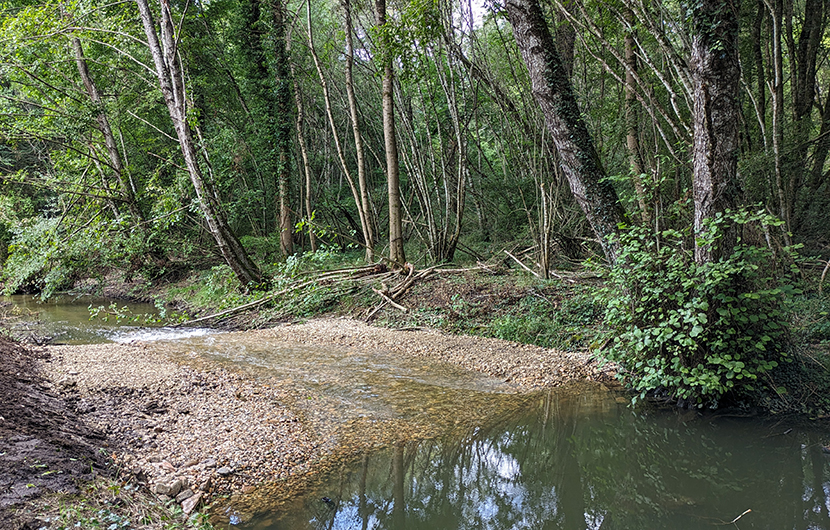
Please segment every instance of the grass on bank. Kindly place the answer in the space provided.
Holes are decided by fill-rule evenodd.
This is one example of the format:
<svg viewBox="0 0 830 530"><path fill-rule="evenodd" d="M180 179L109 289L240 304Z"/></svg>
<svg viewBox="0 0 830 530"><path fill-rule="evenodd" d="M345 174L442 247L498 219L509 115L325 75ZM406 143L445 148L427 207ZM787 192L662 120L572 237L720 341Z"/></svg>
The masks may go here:
<svg viewBox="0 0 830 530"><path fill-rule="evenodd" d="M201 512L193 512L188 517L174 500L164 502L144 488L108 477L98 476L90 482L79 485L81 492L73 494L56 493L45 495L34 502L23 506L14 514L17 520L30 522L28 527L37 528L41 527L53 530L97 529L104 530L213 530L214 526L210 523L207 515Z"/></svg>

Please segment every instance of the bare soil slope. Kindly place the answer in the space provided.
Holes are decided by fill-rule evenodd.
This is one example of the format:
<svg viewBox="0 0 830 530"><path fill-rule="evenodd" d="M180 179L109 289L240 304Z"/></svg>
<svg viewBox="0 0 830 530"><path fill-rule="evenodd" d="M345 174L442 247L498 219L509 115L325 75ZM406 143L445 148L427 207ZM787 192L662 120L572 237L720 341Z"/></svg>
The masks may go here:
<svg viewBox="0 0 830 530"><path fill-rule="evenodd" d="M45 354L26 348L0 337L0 528L37 528L37 521L12 520L8 508L36 497L45 492L71 492L77 490L76 479L90 479L92 473L106 472L106 458L98 451L97 442L104 440L103 436L83 425L48 381L36 371L37 360Z"/></svg>

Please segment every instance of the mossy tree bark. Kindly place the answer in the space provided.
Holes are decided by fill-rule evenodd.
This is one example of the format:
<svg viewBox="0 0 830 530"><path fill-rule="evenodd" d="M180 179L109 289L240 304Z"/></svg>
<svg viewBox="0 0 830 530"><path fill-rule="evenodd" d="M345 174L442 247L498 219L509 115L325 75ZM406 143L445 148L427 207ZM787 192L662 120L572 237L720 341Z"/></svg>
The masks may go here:
<svg viewBox="0 0 830 530"><path fill-rule="evenodd" d="M614 188L608 181L591 136L582 118L568 73L562 61L538 0L508 0L506 6L516 41L528 70L534 97L541 108L547 125L562 160L562 167L574 196L585 214L602 247L607 260L613 264L617 255L617 242L608 239L617 232L619 224L624 221L625 215Z"/></svg>
<svg viewBox="0 0 830 530"><path fill-rule="evenodd" d="M740 66L738 56L738 8L728 0L702 0L694 4L692 23L694 27L691 56L694 103L693 117L694 131L693 163L694 167L693 192L695 209L694 228L696 236L704 236L707 229L704 221L737 206L740 193L737 177L737 167L739 143L739 97ZM699 263L715 261L731 254L737 241L737 228L726 226L722 237L710 244L700 244L701 238L696 237L695 260Z"/></svg>

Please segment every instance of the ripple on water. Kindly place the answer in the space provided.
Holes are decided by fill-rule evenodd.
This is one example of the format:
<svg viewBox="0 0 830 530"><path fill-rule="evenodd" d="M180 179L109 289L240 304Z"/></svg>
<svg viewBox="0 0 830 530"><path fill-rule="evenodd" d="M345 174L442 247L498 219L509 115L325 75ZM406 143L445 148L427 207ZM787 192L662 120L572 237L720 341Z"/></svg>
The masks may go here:
<svg viewBox="0 0 830 530"><path fill-rule="evenodd" d="M146 327L134 328L129 328L123 327L114 329L107 335L110 340L117 343L127 343L135 341L149 342L184 339L200 337L216 334L222 332L216 330L205 328L184 328L164 327L150 328Z"/></svg>

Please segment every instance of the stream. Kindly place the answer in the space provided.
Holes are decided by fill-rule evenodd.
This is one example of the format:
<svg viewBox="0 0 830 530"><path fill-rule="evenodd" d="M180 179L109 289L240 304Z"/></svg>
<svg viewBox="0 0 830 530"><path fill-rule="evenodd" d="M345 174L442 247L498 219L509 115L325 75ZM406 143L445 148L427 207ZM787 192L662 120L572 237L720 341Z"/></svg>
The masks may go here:
<svg viewBox="0 0 830 530"><path fill-rule="evenodd" d="M256 504L243 519L230 509L232 527L250 530L389 530L638 529L711 529L715 528L830 529L830 449L826 449L830 433L769 418L751 419L708 413L628 407L625 396L591 384L518 396L511 385L446 364L390 354L370 354L346 348L313 348L270 341L261 334L217 333L202 329L179 329L89 320L89 299L43 304L17 297L8 300L23 309L37 312L39 321L62 343L145 341L165 341L165 349L178 358L228 365L252 374L292 381L327 405L331 422L362 419L375 423L405 421L423 435L342 458L290 499L272 500L267 486L239 501L239 513ZM154 307L130 306L134 315L154 311Z"/></svg>

